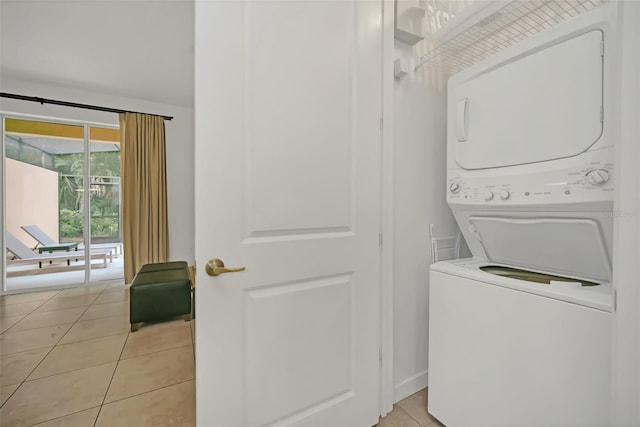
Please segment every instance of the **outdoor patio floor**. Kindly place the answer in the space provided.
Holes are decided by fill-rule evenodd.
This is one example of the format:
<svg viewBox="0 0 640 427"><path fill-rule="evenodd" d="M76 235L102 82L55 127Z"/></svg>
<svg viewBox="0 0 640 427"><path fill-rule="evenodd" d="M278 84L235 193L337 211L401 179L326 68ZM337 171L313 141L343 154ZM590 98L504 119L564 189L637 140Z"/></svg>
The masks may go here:
<svg viewBox="0 0 640 427"><path fill-rule="evenodd" d="M7 277L6 281L7 285L7 292L17 292L50 288L66 287L73 285L82 284L84 281L84 262L80 261L71 266L71 268L66 269L64 265L55 267L57 272L45 273L47 267L43 268L43 272L38 271L37 265L21 266L8 266L8 270L9 276L16 273L21 275L12 277ZM107 262L107 268L92 268L90 274L90 283L99 282L109 280L122 280L124 276L123 254L118 254L118 256L113 258L113 262ZM101 264L101 260L94 260L94 264Z"/></svg>

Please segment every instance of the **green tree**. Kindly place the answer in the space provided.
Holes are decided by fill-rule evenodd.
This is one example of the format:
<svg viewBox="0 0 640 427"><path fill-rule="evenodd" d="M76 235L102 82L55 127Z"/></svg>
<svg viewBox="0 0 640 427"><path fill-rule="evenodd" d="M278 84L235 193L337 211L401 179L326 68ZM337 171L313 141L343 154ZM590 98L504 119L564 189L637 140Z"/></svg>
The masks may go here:
<svg viewBox="0 0 640 427"><path fill-rule="evenodd" d="M91 178L89 196L92 221L92 236L99 237L117 237L119 233L119 193L120 151L101 151L91 153L89 157ZM71 153L55 155L55 170L59 172L60 233L61 237L74 238L82 237L82 210L85 197L83 189L84 163L84 153Z"/></svg>

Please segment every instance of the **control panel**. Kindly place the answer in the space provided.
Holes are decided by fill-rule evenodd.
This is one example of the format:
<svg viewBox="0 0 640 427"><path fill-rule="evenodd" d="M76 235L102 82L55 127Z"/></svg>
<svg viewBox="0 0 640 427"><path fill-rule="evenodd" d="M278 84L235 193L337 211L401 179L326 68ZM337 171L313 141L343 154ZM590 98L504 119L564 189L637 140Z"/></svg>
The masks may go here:
<svg viewBox="0 0 640 427"><path fill-rule="evenodd" d="M447 183L447 202L455 204L486 205L493 205L497 206L501 204L524 205L579 203L613 200L614 182L614 166L613 162L594 161L579 168L513 175L501 175L486 173L470 172L461 170L449 171Z"/></svg>

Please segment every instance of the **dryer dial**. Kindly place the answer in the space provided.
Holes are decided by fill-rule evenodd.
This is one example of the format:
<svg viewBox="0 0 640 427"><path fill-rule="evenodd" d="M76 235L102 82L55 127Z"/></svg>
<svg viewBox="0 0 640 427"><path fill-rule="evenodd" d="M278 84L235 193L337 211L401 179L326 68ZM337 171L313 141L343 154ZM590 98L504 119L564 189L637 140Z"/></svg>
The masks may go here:
<svg viewBox="0 0 640 427"><path fill-rule="evenodd" d="M486 201L490 201L494 199L494 194L493 192L489 190L485 190L483 193L484 200Z"/></svg>
<svg viewBox="0 0 640 427"><path fill-rule="evenodd" d="M510 198L510 194L509 191L503 190L499 192L499 195L502 200L508 200Z"/></svg>
<svg viewBox="0 0 640 427"><path fill-rule="evenodd" d="M449 188L450 192L454 194L456 194L460 192L461 188L457 183L452 183Z"/></svg>
<svg viewBox="0 0 640 427"><path fill-rule="evenodd" d="M609 179L609 174L607 170L603 169L597 169L589 171L586 175L586 178L589 184L599 186L597 185L602 185L606 183Z"/></svg>

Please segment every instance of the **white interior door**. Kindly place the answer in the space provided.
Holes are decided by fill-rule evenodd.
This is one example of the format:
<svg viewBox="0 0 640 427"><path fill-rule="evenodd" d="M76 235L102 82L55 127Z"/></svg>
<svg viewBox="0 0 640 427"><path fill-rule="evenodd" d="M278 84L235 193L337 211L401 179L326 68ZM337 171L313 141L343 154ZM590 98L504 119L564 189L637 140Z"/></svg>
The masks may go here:
<svg viewBox="0 0 640 427"><path fill-rule="evenodd" d="M380 307L380 154L381 138L382 2L378 1L235 1L196 2L196 197L197 319L196 342L197 418L198 426L369 426L377 423L379 390ZM211 277L205 273L205 263L214 256L223 259L229 267L246 266L246 271Z"/></svg>

